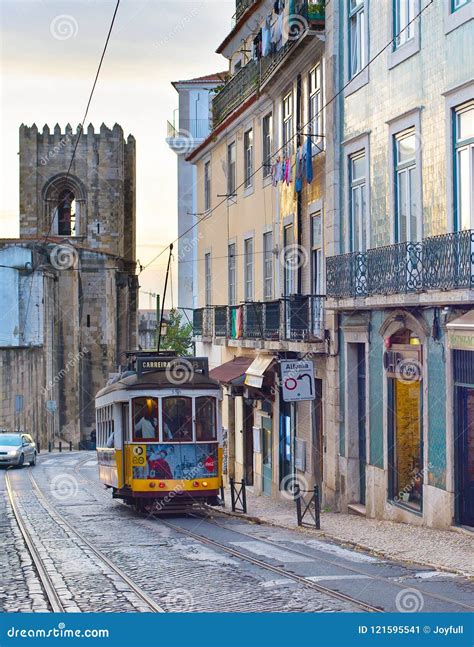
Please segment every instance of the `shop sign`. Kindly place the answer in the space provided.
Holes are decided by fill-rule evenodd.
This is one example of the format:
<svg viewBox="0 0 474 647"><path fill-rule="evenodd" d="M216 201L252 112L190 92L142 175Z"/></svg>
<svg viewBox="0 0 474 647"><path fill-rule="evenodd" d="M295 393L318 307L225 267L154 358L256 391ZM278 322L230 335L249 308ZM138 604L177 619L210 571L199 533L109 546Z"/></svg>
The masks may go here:
<svg viewBox="0 0 474 647"><path fill-rule="evenodd" d="M420 381L422 378L422 352L421 348L397 348L394 346L390 349L385 351L383 357L384 367L386 371L387 377L411 382L414 381Z"/></svg>
<svg viewBox="0 0 474 647"><path fill-rule="evenodd" d="M471 332L449 331L448 334L448 348L455 350L469 350L474 351L474 336Z"/></svg>
<svg viewBox="0 0 474 647"><path fill-rule="evenodd" d="M280 361L282 394L284 402L315 400L314 377L314 369L312 361L287 360Z"/></svg>

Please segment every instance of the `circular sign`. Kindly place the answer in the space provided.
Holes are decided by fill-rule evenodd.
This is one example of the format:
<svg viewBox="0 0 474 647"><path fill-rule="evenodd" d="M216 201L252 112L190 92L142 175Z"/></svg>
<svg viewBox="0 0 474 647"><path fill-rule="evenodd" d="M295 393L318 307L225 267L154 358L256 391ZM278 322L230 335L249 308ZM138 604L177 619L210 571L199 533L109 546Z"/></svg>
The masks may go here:
<svg viewBox="0 0 474 647"><path fill-rule="evenodd" d="M214 471L215 465L214 457L208 456L205 460L204 464L205 468L208 472L210 472Z"/></svg>
<svg viewBox="0 0 474 647"><path fill-rule="evenodd" d="M141 456L143 453L143 447L139 446L134 446L133 450L133 454L136 456Z"/></svg>

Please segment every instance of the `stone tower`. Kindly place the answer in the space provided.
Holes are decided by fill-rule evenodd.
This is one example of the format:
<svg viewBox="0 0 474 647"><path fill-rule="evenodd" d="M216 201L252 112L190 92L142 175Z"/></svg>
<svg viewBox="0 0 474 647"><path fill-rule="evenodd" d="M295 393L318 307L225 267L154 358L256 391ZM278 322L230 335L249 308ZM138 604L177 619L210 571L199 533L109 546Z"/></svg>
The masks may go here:
<svg viewBox="0 0 474 647"><path fill-rule="evenodd" d="M57 428L62 439L77 441L87 439L95 426L94 397L122 361L124 350L137 348L137 304L138 280L136 275L135 154L135 140L130 134L125 141L122 128L117 124L110 130L103 124L96 134L92 125L81 135L79 127L74 134L69 123L63 133L57 124L52 131L46 124L41 133L34 124L20 127L20 244L34 244L34 250L44 249L57 278L55 290L57 305L52 346L60 379L56 380L46 399L57 401Z"/></svg>

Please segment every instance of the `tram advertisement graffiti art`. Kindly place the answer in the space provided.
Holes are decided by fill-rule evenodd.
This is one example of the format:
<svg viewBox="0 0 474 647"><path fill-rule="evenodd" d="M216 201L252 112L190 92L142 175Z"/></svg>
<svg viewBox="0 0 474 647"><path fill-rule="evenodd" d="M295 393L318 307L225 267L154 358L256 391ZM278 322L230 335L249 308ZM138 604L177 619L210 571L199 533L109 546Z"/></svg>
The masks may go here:
<svg viewBox="0 0 474 647"><path fill-rule="evenodd" d="M218 468L217 443L196 445L162 444L143 444L134 446L132 459L133 473L133 479L196 479L217 476Z"/></svg>

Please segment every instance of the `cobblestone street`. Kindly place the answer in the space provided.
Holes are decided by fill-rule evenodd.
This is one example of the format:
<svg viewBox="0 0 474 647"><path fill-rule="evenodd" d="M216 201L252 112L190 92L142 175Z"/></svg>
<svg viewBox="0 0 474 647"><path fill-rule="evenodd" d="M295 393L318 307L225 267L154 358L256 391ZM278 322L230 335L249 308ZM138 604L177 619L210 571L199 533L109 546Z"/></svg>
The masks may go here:
<svg viewBox="0 0 474 647"><path fill-rule="evenodd" d="M54 586L65 611L150 611L150 605L164 612L217 611L307 611L362 611L371 606L389 611L403 610L405 592L416 596L422 611L467 611L474 606L471 583L462 576L404 564L349 548L306 532L228 517L220 512L199 511L192 515L158 518L136 512L112 498L98 481L95 454L91 453L41 455L36 467L1 471L0 476L1 495L4 502L0 519L2 534L1 568L4 575L0 596L2 611L49 611L51 607L16 522L5 486L8 477L16 506Z"/></svg>

